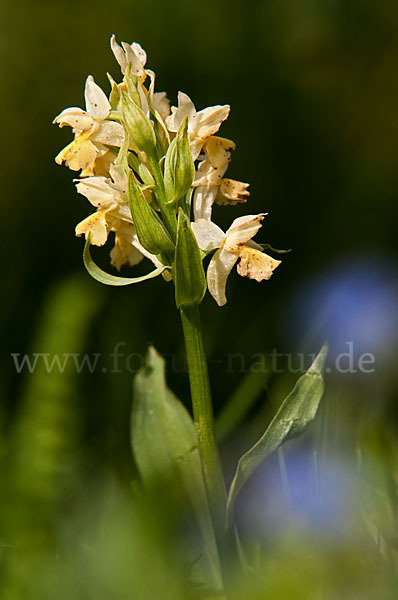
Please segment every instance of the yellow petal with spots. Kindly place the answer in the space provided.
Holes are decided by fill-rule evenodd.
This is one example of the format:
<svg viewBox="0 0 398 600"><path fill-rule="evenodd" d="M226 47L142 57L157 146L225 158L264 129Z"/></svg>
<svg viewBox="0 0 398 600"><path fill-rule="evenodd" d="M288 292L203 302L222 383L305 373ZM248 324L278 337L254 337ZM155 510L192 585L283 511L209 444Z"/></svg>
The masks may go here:
<svg viewBox="0 0 398 600"><path fill-rule="evenodd" d="M106 218L106 212L100 210L92 214L77 225L75 231L77 236L85 235L87 240L88 235L90 235L90 243L93 245L101 246L105 244L108 236L108 226Z"/></svg>
<svg viewBox="0 0 398 600"><path fill-rule="evenodd" d="M81 169L87 169L93 165L97 156L98 150L96 146L87 138L87 133L85 132L79 135L67 146L59 153L55 159L56 163L59 164L65 163L72 171L78 171Z"/></svg>
<svg viewBox="0 0 398 600"><path fill-rule="evenodd" d="M247 202L247 198L250 196L250 192L248 190L249 184L242 182L230 179L224 178L221 182L220 189L220 193L216 200L218 204L222 205L227 204L233 205L239 203L243 203Z"/></svg>
<svg viewBox="0 0 398 600"><path fill-rule="evenodd" d="M239 275L253 279L259 282L263 280L267 280L271 277L272 273L279 265L281 261L276 260L264 253L245 245L241 247L239 254L240 260L237 266L237 270Z"/></svg>

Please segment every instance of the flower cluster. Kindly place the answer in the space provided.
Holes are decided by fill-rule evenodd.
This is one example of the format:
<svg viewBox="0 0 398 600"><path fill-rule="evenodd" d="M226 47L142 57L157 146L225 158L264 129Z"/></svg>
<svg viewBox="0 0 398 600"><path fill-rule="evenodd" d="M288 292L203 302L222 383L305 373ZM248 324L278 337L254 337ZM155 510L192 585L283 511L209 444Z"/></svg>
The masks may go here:
<svg viewBox="0 0 398 600"><path fill-rule="evenodd" d="M85 82L85 109L72 107L64 110L53 120L61 127L66 125L72 128L74 139L55 157L58 164L64 163L73 171L80 171L79 178L74 180L78 192L86 197L97 210L76 226L76 236L85 235L88 244L99 246L105 245L110 233L114 232L114 246L111 252L111 263L119 270L122 265L134 266L145 257L150 259L165 279L177 279L176 255L184 255L175 248L181 241L179 213L183 216L200 249L200 270L206 254L214 252L207 270L207 288L220 306L226 303L225 291L227 278L236 261L239 274L260 281L269 278L280 262L262 252L262 247L251 240L260 229L264 214L244 216L236 219L225 234L212 220L212 204L231 205L246 202L249 195L248 184L225 177L235 143L217 135L220 125L229 116L230 107L217 105L198 111L188 96L179 91L177 107L171 107L165 93L155 91L155 73L146 67L147 55L138 43L119 45L112 35L111 48L122 72L122 81L117 83L108 75L112 89L108 98L90 75Z"/></svg>

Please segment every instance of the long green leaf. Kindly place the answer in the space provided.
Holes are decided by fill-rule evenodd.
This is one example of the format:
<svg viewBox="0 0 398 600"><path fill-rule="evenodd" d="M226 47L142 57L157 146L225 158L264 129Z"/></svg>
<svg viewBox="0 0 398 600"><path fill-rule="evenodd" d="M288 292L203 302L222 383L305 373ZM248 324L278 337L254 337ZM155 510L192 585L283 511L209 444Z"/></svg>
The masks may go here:
<svg viewBox="0 0 398 600"><path fill-rule="evenodd" d="M186 495L196 518L202 541L202 564L213 588L220 591L222 583L219 559L208 503L199 452L196 430L190 415L183 405L167 387L165 379L165 362L154 348L149 348L145 367L136 375L134 386L134 399L131 424L131 438L133 454L142 479L148 488L155 487L164 481L177 482L180 494Z"/></svg>
<svg viewBox="0 0 398 600"><path fill-rule="evenodd" d="M124 286L142 282L160 275L167 267L165 266L159 267L155 269L148 274L143 276L132 278L127 278L111 275L102 270L93 260L90 253L90 242L87 238L84 249L83 256L84 265L89 274L96 280L106 285L115 286Z"/></svg>
<svg viewBox="0 0 398 600"><path fill-rule="evenodd" d="M228 526L232 523L234 503L239 492L250 477L265 459L287 440L303 432L315 417L323 392L324 387L322 375L323 368L327 353L327 348L325 344L306 373L299 379L291 392L284 400L265 432L252 448L247 451L240 459L229 492L227 507L227 520Z"/></svg>

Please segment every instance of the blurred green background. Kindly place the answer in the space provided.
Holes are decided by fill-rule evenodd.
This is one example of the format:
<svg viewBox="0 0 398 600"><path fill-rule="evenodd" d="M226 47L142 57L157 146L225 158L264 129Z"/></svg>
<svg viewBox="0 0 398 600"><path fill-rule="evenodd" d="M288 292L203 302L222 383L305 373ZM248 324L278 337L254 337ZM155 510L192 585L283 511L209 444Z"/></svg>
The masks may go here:
<svg viewBox="0 0 398 600"><path fill-rule="evenodd" d="M138 541L133 556L140 574L156 569L171 598L188 597L179 578L153 550L164 543L146 529L123 495L135 473L128 444L132 378L149 343L168 358L168 383L188 406L189 397L180 325L171 287L160 278L132 288L110 289L90 280L82 265L83 241L74 237L74 226L91 211L87 201L76 193L70 171L55 164L54 157L71 137L50 123L64 107L83 106L84 80L89 73L108 92L107 70L119 81L119 68L108 45L112 32L119 41L139 41L148 53L148 66L157 73L157 90L165 90L174 105L178 89L188 93L199 109L215 104L231 104L231 114L220 133L238 144L227 176L251 183L249 204L242 207L215 207L214 218L223 229L242 213L268 212L259 241L291 250L271 280L260 285L232 274L228 283L228 303L222 310L207 296L202 311L216 410L220 411L260 354L264 354L268 372L244 389L239 401L253 400L252 410L238 432L226 440L223 452L228 477L239 454L262 432L271 412L298 375L289 371L286 355L278 359L279 374L273 373L270 354L274 350L281 354L316 352L326 337L332 350L325 400L314 430L288 452L301 460L280 457L256 477L242 499L241 520L249 541L261 529L260 550L255 550L258 572L267 574L264 586L242 591L242 598L350 598L389 594L396 545L396 411L394 407L396 332L395 206L398 187L398 5L390 0L238 0L164 3L160 0L99 2L2 0L0 7L3 153L0 161L2 217L0 224L3 248L1 305L0 458L2 462L0 559L8 597L31 591L33 597L103 597L118 584L117 598L127 597L133 584L140 598L167 597L163 586L156 591L126 576L125 555L132 552L124 533L131 526ZM18 374L12 353L85 353L101 355L95 373L68 366L64 373L46 373L42 364L31 376L26 368ZM334 538L324 556L314 548L311 501L307 501L314 473L325 477L325 494L336 500L327 516L355 537L338 536L334 524L315 539ZM368 352L375 358L373 373L337 373L333 360L353 343L354 360ZM277 507L285 469L295 510ZM95 530L102 514L100 547L91 551L84 526ZM64 546L68 566L57 581L54 557ZM325 581L324 596L312 595L313 572ZM124 559L109 561L105 551L112 543ZM95 254L102 265L108 264L106 249ZM113 353L117 344L122 355L115 369ZM349 488L355 471L361 490ZM31 572L37 573L38 591L32 589ZM87 571L87 590L77 583ZM77 546L85 559L73 556Z"/></svg>

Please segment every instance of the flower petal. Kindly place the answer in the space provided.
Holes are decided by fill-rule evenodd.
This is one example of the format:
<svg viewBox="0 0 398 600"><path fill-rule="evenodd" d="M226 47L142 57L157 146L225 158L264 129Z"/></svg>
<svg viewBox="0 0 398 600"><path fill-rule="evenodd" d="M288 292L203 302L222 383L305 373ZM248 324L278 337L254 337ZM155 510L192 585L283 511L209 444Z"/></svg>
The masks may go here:
<svg viewBox="0 0 398 600"><path fill-rule="evenodd" d="M105 244L108 234L108 228L105 211L100 210L92 214L77 225L75 230L76 236L86 235L86 240L89 234L90 236L90 244L101 246Z"/></svg>
<svg viewBox="0 0 398 600"><path fill-rule="evenodd" d="M196 114L196 110L194 105L188 95L180 91L178 94L178 108L172 107L172 114L168 116L165 122L167 127L170 132L177 132L179 129L186 115L190 122Z"/></svg>
<svg viewBox="0 0 398 600"><path fill-rule="evenodd" d="M108 115L111 109L110 103L102 89L94 82L94 79L91 75L87 77L85 89L85 95L86 109L89 114L97 120L104 120Z"/></svg>
<svg viewBox="0 0 398 600"><path fill-rule="evenodd" d="M170 114L170 101L167 97L166 92L155 92L152 97L151 102L153 107L160 115L164 121Z"/></svg>
<svg viewBox="0 0 398 600"><path fill-rule="evenodd" d="M106 149L106 152L103 154L99 153L95 161L92 175L99 175L108 176L111 165L115 162L116 156L112 151ZM79 175L84 178L83 172Z"/></svg>
<svg viewBox="0 0 398 600"><path fill-rule="evenodd" d="M66 125L71 127L76 130L83 131L90 129L94 124L94 120L87 112L80 108L75 107L71 107L64 110L53 120L53 124L58 124L61 128Z"/></svg>
<svg viewBox="0 0 398 600"><path fill-rule="evenodd" d="M121 147L123 143L125 135L123 126L117 122L111 121L104 121L100 123L98 128L92 136L91 135L92 139L101 143L117 147Z"/></svg>
<svg viewBox="0 0 398 600"><path fill-rule="evenodd" d="M247 202L247 197L250 196L250 192L248 190L249 184L242 182L226 178L222 179L219 191L220 192L216 200L218 204L223 205L227 204L232 205Z"/></svg>
<svg viewBox="0 0 398 600"><path fill-rule="evenodd" d="M225 235L223 231L214 223L206 219L200 219L190 224L200 248L204 251L210 251L220 247L224 241Z"/></svg>
<svg viewBox="0 0 398 600"><path fill-rule="evenodd" d="M213 168L209 160L205 159L199 163L198 167L195 173L193 184L194 187L199 186L214 185L218 185L221 181L221 177L218 177L217 170Z"/></svg>
<svg viewBox="0 0 398 600"><path fill-rule="evenodd" d="M138 236L135 234L132 242L135 247L158 268L160 268L163 266L157 257L146 250L141 244L138 239ZM169 270L164 270L162 273L163 278L167 281L172 281L172 276Z"/></svg>
<svg viewBox="0 0 398 600"><path fill-rule="evenodd" d="M110 253L111 263L118 271L123 265L134 266L140 262L144 258L140 251L135 248L131 243L128 238L121 236L116 236L115 240L115 244L113 248Z"/></svg>
<svg viewBox="0 0 398 600"><path fill-rule="evenodd" d="M109 185L110 181L107 177L101 176L94 176L79 180L81 179L74 180L78 193L86 197L92 205L98 208L108 209L115 203L114 198L114 193L112 189Z"/></svg>
<svg viewBox="0 0 398 600"><path fill-rule="evenodd" d="M112 51L118 63L121 68L122 73L124 74L127 67L127 62L126 55L124 51L118 43L117 43L115 35L113 34L110 41Z"/></svg>
<svg viewBox="0 0 398 600"><path fill-rule="evenodd" d="M135 55L143 67L145 66L147 59L147 55L145 51L142 47L138 42L134 42L130 45Z"/></svg>
<svg viewBox="0 0 398 600"><path fill-rule="evenodd" d="M121 221L117 222L116 219L112 228L115 233L115 244L110 254L111 258L111 264L120 270L121 266L127 264L125 265L133 266L139 263L144 257L141 251L136 248L133 244L135 234L135 230L133 226Z"/></svg>
<svg viewBox="0 0 398 600"><path fill-rule="evenodd" d="M144 67L145 66L147 57L145 52L142 48L138 43L134 42L130 45L122 41L122 46L125 53L126 59L126 67L131 62L131 72L138 77L140 81L144 81L146 77L146 73Z"/></svg>
<svg viewBox="0 0 398 600"><path fill-rule="evenodd" d="M225 305L227 301L225 293L227 279L234 265L238 258L238 254L230 252L221 247L213 256L209 264L207 271L207 282L209 291L219 306Z"/></svg>
<svg viewBox="0 0 398 600"><path fill-rule="evenodd" d="M213 187L207 186L199 186L196 190L194 196L193 204L195 223L199 220L205 220L210 221L212 212L212 207L216 199L218 191L218 188L214 186ZM224 239L224 233L223 236Z"/></svg>
<svg viewBox="0 0 398 600"><path fill-rule="evenodd" d="M245 245L241 247L239 255L240 259L237 268L239 275L253 279L259 282L263 280L268 280L271 276L273 271L278 267L281 262L260 251Z"/></svg>
<svg viewBox="0 0 398 600"><path fill-rule="evenodd" d="M225 247L227 250L236 251L240 245L244 244L253 237L254 237L261 227L261 223L266 213L255 215L246 215L235 219L231 226L226 233Z"/></svg>
<svg viewBox="0 0 398 600"><path fill-rule="evenodd" d="M94 144L88 139L85 131L78 136L56 156L55 160L57 164L62 164L63 161L72 171L78 171L81 169L86 169L93 166L94 163L97 156L98 150Z"/></svg>
<svg viewBox="0 0 398 600"><path fill-rule="evenodd" d="M194 161L198 158L201 153L203 145L205 140L200 137L190 138L190 151L192 156L192 160Z"/></svg>
<svg viewBox="0 0 398 600"><path fill-rule="evenodd" d="M205 139L216 133L224 120L228 117L230 110L230 106L228 105L221 106L220 104L215 106L206 108L200 111L193 120L192 127L192 135L197 134L200 138Z"/></svg>
<svg viewBox="0 0 398 600"><path fill-rule="evenodd" d="M110 167L110 174L113 181L114 186L123 194L127 194L128 184L128 180L127 175L124 169L121 165L117 164L112 164ZM126 203L128 203L127 196L126 197Z"/></svg>
<svg viewBox="0 0 398 600"><path fill-rule="evenodd" d="M236 146L233 141L217 136L212 136L206 140L204 147L204 152L207 158L215 169L217 169L222 177L226 171L231 158L231 150L234 150Z"/></svg>

